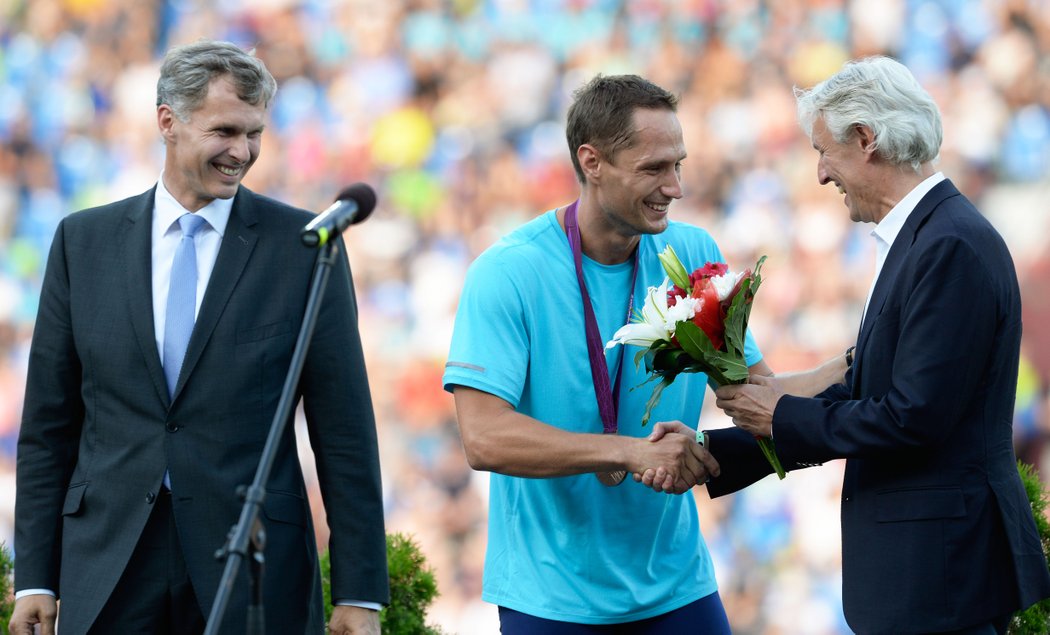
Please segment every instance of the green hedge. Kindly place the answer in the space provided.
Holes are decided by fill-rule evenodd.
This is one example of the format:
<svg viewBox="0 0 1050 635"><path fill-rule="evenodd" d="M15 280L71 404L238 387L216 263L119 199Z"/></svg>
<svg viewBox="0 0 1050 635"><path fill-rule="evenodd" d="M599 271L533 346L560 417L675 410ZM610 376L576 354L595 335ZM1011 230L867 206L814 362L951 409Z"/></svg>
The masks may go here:
<svg viewBox="0 0 1050 635"><path fill-rule="evenodd" d="M13 561L11 553L6 544L0 541L0 633L7 635L8 631L8 625L13 609L14 604L13 591Z"/></svg>
<svg viewBox="0 0 1050 635"><path fill-rule="evenodd" d="M1028 497L1037 526L1044 554L1050 559L1050 523L1046 516L1048 501L1047 493L1035 468L1018 460L1018 469ZM1050 632L1050 599L1046 599L1015 615L1010 622L1008 635L1045 635Z"/></svg>
<svg viewBox="0 0 1050 635"><path fill-rule="evenodd" d="M411 538L405 534L395 533L386 535L386 542L391 598L391 603L380 612L381 633L396 635L442 635L442 629L426 624L426 614L429 606L439 593L433 572L426 563L425 557ZM321 554L321 571L327 622L330 618L332 609L330 590L330 567L329 554L327 550Z"/></svg>

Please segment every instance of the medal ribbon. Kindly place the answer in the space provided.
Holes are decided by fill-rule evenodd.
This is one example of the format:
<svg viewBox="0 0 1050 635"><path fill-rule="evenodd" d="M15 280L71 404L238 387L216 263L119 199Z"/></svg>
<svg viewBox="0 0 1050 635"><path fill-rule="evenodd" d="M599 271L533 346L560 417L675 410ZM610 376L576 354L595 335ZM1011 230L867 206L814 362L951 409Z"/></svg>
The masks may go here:
<svg viewBox="0 0 1050 635"><path fill-rule="evenodd" d="M615 388L611 388L608 368L605 357L605 350L587 289L582 267L582 244L577 218L578 199L565 210L565 230L573 256L575 268L581 294L586 332L587 346L592 378L605 434L615 434L617 430L617 416L620 387L619 378L615 384ZM636 247L633 257L633 269L631 279L631 287L625 323L629 322L633 310L634 290L638 268L638 248ZM622 375L623 355L623 345L619 349L618 365L619 369L618 377Z"/></svg>

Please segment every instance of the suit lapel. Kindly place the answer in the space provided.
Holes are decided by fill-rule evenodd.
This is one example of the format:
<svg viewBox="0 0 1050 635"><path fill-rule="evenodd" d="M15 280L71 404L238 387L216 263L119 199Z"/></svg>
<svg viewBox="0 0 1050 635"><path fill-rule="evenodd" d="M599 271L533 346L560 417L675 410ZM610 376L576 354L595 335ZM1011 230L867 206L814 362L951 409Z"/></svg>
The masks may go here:
<svg viewBox="0 0 1050 635"><path fill-rule="evenodd" d="M127 222L121 235L125 272L126 296L128 301L132 327L144 359L148 374L161 401L167 405L169 398L160 357L157 347L154 320L152 290L152 219L156 187L129 202L126 217Z"/></svg>
<svg viewBox="0 0 1050 635"><path fill-rule="evenodd" d="M908 218L893 243L872 293L867 311L864 316L857 342L857 351L859 355L863 350L877 316L880 314L918 232L927 219L943 200L960 194L950 180L945 179L930 190L920 201ZM854 387L860 385L855 376Z"/></svg>
<svg viewBox="0 0 1050 635"><path fill-rule="evenodd" d="M217 257L187 349L172 401L177 398L189 376L193 371L225 308L257 242L258 236L252 227L257 223L256 215L252 202L253 194L241 185L235 199Z"/></svg>

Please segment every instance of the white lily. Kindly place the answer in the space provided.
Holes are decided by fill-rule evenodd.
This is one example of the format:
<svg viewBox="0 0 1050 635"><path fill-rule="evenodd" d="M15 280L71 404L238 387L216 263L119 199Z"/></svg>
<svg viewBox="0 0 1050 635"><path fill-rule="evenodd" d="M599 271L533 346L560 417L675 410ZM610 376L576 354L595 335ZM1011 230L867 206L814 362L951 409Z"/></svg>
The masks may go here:
<svg viewBox="0 0 1050 635"><path fill-rule="evenodd" d="M658 341L670 341L679 322L692 319L700 300L693 298L679 298L674 306L668 307L667 294L672 285L666 277L660 287L648 287L646 300L640 315L636 315L632 322L618 329L611 340L606 344L606 348L612 348L619 344L632 345L648 348Z"/></svg>

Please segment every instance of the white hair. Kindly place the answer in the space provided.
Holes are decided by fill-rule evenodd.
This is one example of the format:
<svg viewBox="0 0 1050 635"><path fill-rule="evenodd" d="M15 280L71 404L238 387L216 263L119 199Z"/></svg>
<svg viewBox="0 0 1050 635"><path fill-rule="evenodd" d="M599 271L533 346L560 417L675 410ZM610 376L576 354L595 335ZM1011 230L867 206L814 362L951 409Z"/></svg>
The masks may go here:
<svg viewBox="0 0 1050 635"><path fill-rule="evenodd" d="M873 131L875 148L880 157L895 165L909 165L918 172L922 164L936 160L943 137L940 113L935 102L904 65L887 57L875 56L849 62L838 73L809 90L795 88L798 118L803 130L812 138L813 123L821 116L829 132L838 143L845 143L855 132L856 126L866 126Z"/></svg>

